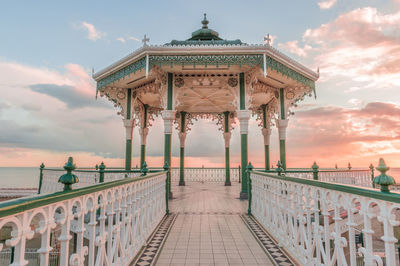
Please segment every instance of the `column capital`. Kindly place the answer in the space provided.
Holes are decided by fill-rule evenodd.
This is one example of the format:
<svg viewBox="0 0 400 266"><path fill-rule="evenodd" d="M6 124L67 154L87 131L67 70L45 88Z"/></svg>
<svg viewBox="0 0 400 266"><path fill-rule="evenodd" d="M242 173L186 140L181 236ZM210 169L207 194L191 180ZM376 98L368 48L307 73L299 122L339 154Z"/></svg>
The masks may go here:
<svg viewBox="0 0 400 266"><path fill-rule="evenodd" d="M277 124L279 135L279 139L281 140L285 140L286 138L286 130L288 125L288 121L290 120L286 119L282 120L283 119L279 119L277 120Z"/></svg>
<svg viewBox="0 0 400 266"><path fill-rule="evenodd" d="M167 134L172 134L173 122L173 121L175 118L175 111L173 110L163 110L162 112L161 110L161 115L164 121L164 133Z"/></svg>
<svg viewBox="0 0 400 266"><path fill-rule="evenodd" d="M185 142L187 134L186 132L179 132L178 134L180 142L180 147L183 148L185 147Z"/></svg>
<svg viewBox="0 0 400 266"><path fill-rule="evenodd" d="M263 128L261 129L263 137L264 137L264 145L270 145L270 142L271 128L269 127L265 128Z"/></svg>
<svg viewBox="0 0 400 266"><path fill-rule="evenodd" d="M146 145L147 137L149 130L149 128L145 127L146 128L141 128L140 127L139 132L141 139L141 145Z"/></svg>
<svg viewBox="0 0 400 266"><path fill-rule="evenodd" d="M240 122L240 133L243 134L248 134L248 122L250 118L251 112L248 110L238 110L237 112L237 116Z"/></svg>
<svg viewBox="0 0 400 266"><path fill-rule="evenodd" d="M228 148L230 147L230 144L231 134L232 136L231 132L224 132L223 135L225 142L225 147Z"/></svg>
<svg viewBox="0 0 400 266"><path fill-rule="evenodd" d="M126 138L127 140L131 140L132 138L132 130L135 126L135 120L133 119L123 119L123 123L126 130Z"/></svg>

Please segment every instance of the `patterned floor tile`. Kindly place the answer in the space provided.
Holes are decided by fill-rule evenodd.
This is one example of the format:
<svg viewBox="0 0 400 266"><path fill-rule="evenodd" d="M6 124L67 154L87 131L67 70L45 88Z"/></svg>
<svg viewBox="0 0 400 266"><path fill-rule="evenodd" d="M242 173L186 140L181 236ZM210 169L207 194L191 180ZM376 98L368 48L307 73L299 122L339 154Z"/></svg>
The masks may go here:
<svg viewBox="0 0 400 266"><path fill-rule="evenodd" d="M241 215L241 216L250 229L251 230L252 230L254 234L260 241L260 243L269 254L274 261L278 265L286 266L295 265L290 259L283 251L269 236L260 226L254 219L253 217L246 214Z"/></svg>
<svg viewBox="0 0 400 266"><path fill-rule="evenodd" d="M133 265L145 266L146 265L153 265L154 262L156 257L160 251L160 247L161 247L163 242L176 217L175 213L174 214L167 215L161 223L156 232L154 233L152 238L141 253L136 261Z"/></svg>

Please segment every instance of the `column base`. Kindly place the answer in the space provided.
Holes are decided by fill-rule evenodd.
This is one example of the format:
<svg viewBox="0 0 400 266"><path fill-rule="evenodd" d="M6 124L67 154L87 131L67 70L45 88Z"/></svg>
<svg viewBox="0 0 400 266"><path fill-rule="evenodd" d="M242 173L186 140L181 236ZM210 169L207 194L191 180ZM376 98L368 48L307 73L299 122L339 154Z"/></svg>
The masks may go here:
<svg viewBox="0 0 400 266"><path fill-rule="evenodd" d="M231 182L230 181L226 181L225 184L225 186L231 186Z"/></svg>
<svg viewBox="0 0 400 266"><path fill-rule="evenodd" d="M179 181L179 186L185 186L185 181Z"/></svg>
<svg viewBox="0 0 400 266"><path fill-rule="evenodd" d="M248 192L240 192L240 199L248 199Z"/></svg>

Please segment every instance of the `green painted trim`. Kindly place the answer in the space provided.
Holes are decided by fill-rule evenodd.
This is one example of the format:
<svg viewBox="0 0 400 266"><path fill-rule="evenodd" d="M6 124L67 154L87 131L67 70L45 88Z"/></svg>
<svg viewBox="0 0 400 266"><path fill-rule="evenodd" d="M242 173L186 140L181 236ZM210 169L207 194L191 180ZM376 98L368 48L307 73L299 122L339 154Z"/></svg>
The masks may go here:
<svg viewBox="0 0 400 266"><path fill-rule="evenodd" d="M148 105L146 104L143 105L144 111L143 124L143 128L146 128L147 126L147 124L148 120L147 122L148 114Z"/></svg>
<svg viewBox="0 0 400 266"><path fill-rule="evenodd" d="M40 167L40 173L39 180L38 193L36 194L40 194L43 180L43 173L44 165L43 163Z"/></svg>
<svg viewBox="0 0 400 266"><path fill-rule="evenodd" d="M185 132L186 122L185 124L186 120L185 118L187 113L185 112L181 112L181 132L183 133Z"/></svg>
<svg viewBox="0 0 400 266"><path fill-rule="evenodd" d="M97 89L99 89L108 85L116 81L118 81L129 75L138 71L144 70L146 66L146 57L143 57L137 61L132 63L125 67L117 71L102 79L97 82Z"/></svg>
<svg viewBox="0 0 400 266"><path fill-rule="evenodd" d="M280 88L280 92L279 96L280 100L280 110L281 114L280 119L284 120L286 115L285 107L285 103L284 98L285 98L284 93L284 89L282 88Z"/></svg>
<svg viewBox="0 0 400 266"><path fill-rule="evenodd" d="M248 163L248 135L246 134L241 134L241 164L242 176L242 180L241 193L247 193L248 191L248 184L246 171L246 167Z"/></svg>
<svg viewBox="0 0 400 266"><path fill-rule="evenodd" d="M265 145L264 148L265 146L265 170L268 170L266 171L270 170L270 150L269 145Z"/></svg>
<svg viewBox="0 0 400 266"><path fill-rule="evenodd" d="M150 174L144 177L135 177L122 179L105 183L101 183L94 185L68 191L63 191L50 194L41 195L30 197L19 198L14 200L11 200L0 203L0 217L3 217L23 212L32 209L40 207L62 201L70 199L84 195L88 195L100 191L118 186L127 184L150 178L161 175L167 173L166 171Z"/></svg>
<svg viewBox="0 0 400 266"><path fill-rule="evenodd" d="M140 168L142 169L144 163L146 158L145 159L146 155L146 145L141 144L143 145L141 145L140 161Z"/></svg>
<svg viewBox="0 0 400 266"><path fill-rule="evenodd" d="M249 55L250 54L232 55L228 55L223 55L149 55L149 70L155 65L162 67L163 66L168 66L172 67L176 65L184 67L185 65L188 66L196 67L196 65L213 66L217 68L220 66L229 66L236 65L240 67L244 65L252 67L257 65L262 69L264 65L263 54ZM146 57L143 57L138 60L119 70L105 77L97 82L97 88L98 90L116 81L118 81L133 73L146 69ZM283 75L299 82L311 88L315 91L315 82L269 56L266 56L266 63L268 68L276 71Z"/></svg>
<svg viewBox="0 0 400 266"><path fill-rule="evenodd" d="M131 96L132 94L131 89L128 89L127 92L127 104L126 115L126 119L129 119L127 120L131 119Z"/></svg>
<svg viewBox="0 0 400 266"><path fill-rule="evenodd" d="M387 201L395 203L400 203L400 193L390 193L381 192L380 190L363 188L354 186L337 184L338 183L331 183L313 180L307 179L297 178L286 176L279 176L262 172L257 171L253 171L253 173L257 174L271 178L307 185L343 192L376 199Z"/></svg>
<svg viewBox="0 0 400 266"><path fill-rule="evenodd" d="M280 140L280 161L282 165L282 167L285 171L287 169L286 166L286 141L284 140Z"/></svg>
<svg viewBox="0 0 400 266"><path fill-rule="evenodd" d="M127 139L126 142L126 150L125 155L126 153L125 160L125 170L131 170L132 148L132 141L131 139Z"/></svg>
<svg viewBox="0 0 400 266"><path fill-rule="evenodd" d="M224 115L224 132L227 133L230 131L229 124L229 115L230 113L231 112L227 111L223 113Z"/></svg>
<svg viewBox="0 0 400 266"><path fill-rule="evenodd" d="M180 175L179 184L180 186L184 186L185 185L184 174L184 147L180 147Z"/></svg>
<svg viewBox="0 0 400 266"><path fill-rule="evenodd" d="M262 112L262 118L263 128L266 128L267 126L266 112L266 108L267 106L268 105L264 104L262 106L261 104Z"/></svg>
<svg viewBox="0 0 400 266"><path fill-rule="evenodd" d="M240 99L240 110L244 110L246 109L245 102L245 85L244 74L243 72L239 74L239 81Z"/></svg>
<svg viewBox="0 0 400 266"><path fill-rule="evenodd" d="M168 73L168 83L167 100L167 108L168 110L172 110L173 96L173 75L172 73Z"/></svg>
<svg viewBox="0 0 400 266"><path fill-rule="evenodd" d="M169 167L171 164L171 134L164 134L165 141L164 142L164 164L167 164ZM169 191L171 191L171 183L169 183Z"/></svg>
<svg viewBox="0 0 400 266"><path fill-rule="evenodd" d="M225 182L225 186L229 186L231 185L230 174L230 149L229 147L225 147L225 176L226 174Z"/></svg>

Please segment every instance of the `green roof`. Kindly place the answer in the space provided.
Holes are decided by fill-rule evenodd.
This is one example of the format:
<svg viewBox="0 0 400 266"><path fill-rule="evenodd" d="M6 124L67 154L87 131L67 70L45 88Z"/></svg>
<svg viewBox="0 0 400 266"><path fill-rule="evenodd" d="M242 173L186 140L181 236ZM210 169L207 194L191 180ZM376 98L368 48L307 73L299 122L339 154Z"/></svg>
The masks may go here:
<svg viewBox="0 0 400 266"><path fill-rule="evenodd" d="M208 28L208 24L209 22L206 17L206 14L204 14L204 18L202 22L202 28L193 32L192 37L184 41L173 40L165 45L171 45L173 46L176 45L239 45L243 44L240 39L234 40L224 40L220 38L218 32Z"/></svg>

